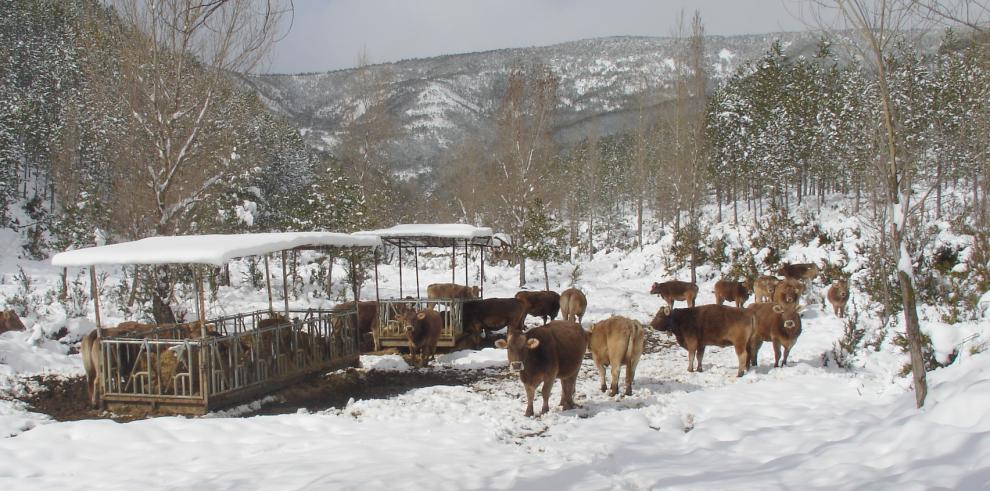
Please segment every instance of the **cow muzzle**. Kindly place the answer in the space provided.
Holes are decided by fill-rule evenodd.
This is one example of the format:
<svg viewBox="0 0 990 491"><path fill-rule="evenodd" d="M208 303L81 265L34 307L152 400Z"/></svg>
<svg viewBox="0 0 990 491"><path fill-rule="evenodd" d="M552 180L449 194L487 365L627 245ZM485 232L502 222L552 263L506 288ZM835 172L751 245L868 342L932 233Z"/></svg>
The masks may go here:
<svg viewBox="0 0 990 491"><path fill-rule="evenodd" d="M516 361L514 362L510 362L509 367L511 372L519 372L523 370L523 363L520 361Z"/></svg>
<svg viewBox="0 0 990 491"><path fill-rule="evenodd" d="M784 323L784 327L788 329L790 329L794 328L795 324L795 321L791 320L785 320Z"/></svg>

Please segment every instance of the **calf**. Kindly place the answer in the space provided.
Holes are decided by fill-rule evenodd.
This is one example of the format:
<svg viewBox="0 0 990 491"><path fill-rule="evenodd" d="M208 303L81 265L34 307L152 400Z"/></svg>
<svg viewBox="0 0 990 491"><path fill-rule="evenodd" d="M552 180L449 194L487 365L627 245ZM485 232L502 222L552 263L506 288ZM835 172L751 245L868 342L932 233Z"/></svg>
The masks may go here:
<svg viewBox="0 0 990 491"><path fill-rule="evenodd" d="M575 288L570 288L561 293L560 298L560 308L561 314L564 320L581 323L587 307L587 300L585 295L579 290Z"/></svg>
<svg viewBox="0 0 990 491"><path fill-rule="evenodd" d="M673 302L677 300L686 301L689 307L694 307L698 291L698 286L694 283L675 280L658 283L653 283L651 289L650 293L660 295L667 303L669 307L673 308Z"/></svg>
<svg viewBox="0 0 990 491"><path fill-rule="evenodd" d="M800 280L805 279L810 280L815 278L819 272L817 265L813 263L799 263L795 264L783 263L779 269L778 274L786 278Z"/></svg>
<svg viewBox="0 0 990 491"><path fill-rule="evenodd" d="M746 308L754 314L756 321L756 329L750 341L750 365L756 367L759 349L765 341L772 342L775 360L774 367L785 366L790 351L801 332L801 313L804 308L796 304L772 303L755 303ZM781 345L785 349L781 358Z"/></svg>
<svg viewBox="0 0 990 491"><path fill-rule="evenodd" d="M428 285L427 290L427 299L470 299L479 298L479 288L476 286L470 287L454 283L437 283ZM427 308L433 309L436 303L427 303Z"/></svg>
<svg viewBox="0 0 990 491"><path fill-rule="evenodd" d="M844 318L846 307L849 297L848 280L834 280L827 292L827 299L833 307L835 315L840 318Z"/></svg>
<svg viewBox="0 0 990 491"><path fill-rule="evenodd" d="M444 323L441 314L431 309L427 309L405 315L403 320L406 324L405 329L411 357L415 357L419 353L418 365L422 368L433 358Z"/></svg>
<svg viewBox="0 0 990 491"><path fill-rule="evenodd" d="M714 292L717 304L722 305L723 301L734 301L737 307L742 307L748 299L750 295L750 287L746 284L749 282L740 282L736 281L720 280L714 285Z"/></svg>
<svg viewBox="0 0 990 491"><path fill-rule="evenodd" d="M494 331L506 327L522 329L526 313L524 303L514 298L492 298L463 303L462 317L463 329L465 333L479 334L483 331Z"/></svg>
<svg viewBox="0 0 990 491"><path fill-rule="evenodd" d="M773 298L773 302L779 303L796 304L804 290L804 285L798 280L789 278L779 282L774 291Z"/></svg>
<svg viewBox="0 0 990 491"><path fill-rule="evenodd" d="M552 291L533 291L535 292L520 291L515 296L516 299L523 303L527 315L542 318L544 325L550 320L555 319L560 311L560 295Z"/></svg>
<svg viewBox="0 0 990 491"><path fill-rule="evenodd" d="M697 360L697 371L702 372L702 363L705 347L711 345L722 347L733 346L738 358L738 367L737 376L742 377L748 367L749 359L749 343L755 327L755 318L752 312L744 309L719 305L706 305L693 308L671 309L665 306L660 309L650 324L655 330L672 332L679 344L688 351L688 371L693 373L695 357Z"/></svg>
<svg viewBox="0 0 990 491"><path fill-rule="evenodd" d="M578 323L564 321L553 321L543 326L532 329L525 333L518 329L510 328L506 339L497 341L496 346L500 348L507 348L510 370L518 373L526 391L527 401L526 416L534 416L533 404L536 387L542 383L541 391L543 400L541 415L549 411L549 399L555 380L560 378L562 387L562 393L560 404L566 410L575 408L574 397L577 376L587 347L587 339L585 333Z"/></svg>
<svg viewBox="0 0 990 491"><path fill-rule="evenodd" d="M762 275L753 283L754 301L760 303L768 302L772 301L775 289L781 280L775 276L767 275Z"/></svg>
<svg viewBox="0 0 990 491"><path fill-rule="evenodd" d="M644 330L640 322L619 316L614 316L606 320L592 325L589 341L589 347L594 362L600 375L601 383L600 388L601 392L606 392L606 382L605 365L611 366L611 383L609 395L614 397L618 392L618 383L620 370L622 365L626 365L625 395L632 395L632 385L635 374L636 367L642 353L644 341Z"/></svg>
<svg viewBox="0 0 990 491"><path fill-rule="evenodd" d="M379 306L377 301L365 301L357 303L356 313L350 316L352 324L357 326L357 335L359 339L360 349L363 352L369 352L374 350L374 337L378 327L379 321ZM354 301L335 305L332 310L350 310L354 309ZM336 331L343 329L342 323L338 321L333 324Z"/></svg>

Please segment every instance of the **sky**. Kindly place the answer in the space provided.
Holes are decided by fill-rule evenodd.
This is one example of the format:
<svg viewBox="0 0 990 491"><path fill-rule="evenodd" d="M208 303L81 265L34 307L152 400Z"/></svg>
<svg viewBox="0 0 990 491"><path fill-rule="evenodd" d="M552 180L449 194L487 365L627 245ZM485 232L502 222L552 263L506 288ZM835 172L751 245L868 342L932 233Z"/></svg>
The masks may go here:
<svg viewBox="0 0 990 491"><path fill-rule="evenodd" d="M270 63L258 71L277 73L319 72L353 67L363 51L372 63L505 48L540 46L588 38L622 35L667 36L674 34L680 12L684 12L688 22L695 8L700 11L707 34L724 35L806 30L806 23L799 19L803 2L796 0L326 0L293 0L294 14L289 32L274 48Z"/></svg>

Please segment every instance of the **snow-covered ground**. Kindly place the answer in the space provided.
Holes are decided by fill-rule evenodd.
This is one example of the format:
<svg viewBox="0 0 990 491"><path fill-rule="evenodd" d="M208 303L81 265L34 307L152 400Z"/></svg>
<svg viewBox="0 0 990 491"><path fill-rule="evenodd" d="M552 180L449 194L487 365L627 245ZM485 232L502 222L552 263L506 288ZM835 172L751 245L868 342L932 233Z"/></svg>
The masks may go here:
<svg viewBox="0 0 990 491"><path fill-rule="evenodd" d="M236 411L199 418L165 417L125 423L103 420L56 422L16 401L0 400L0 435L0 479L0 489L136 488L229 489L634 489L657 488L690 489L987 489L990 482L990 354L968 349L990 334L986 320L961 323L942 343L964 343L954 364L929 373L930 392L925 408L916 410L909 379L898 375L907 357L888 341L878 351L864 350L847 370L823 361L843 331L843 322L821 304L825 286L818 284L811 295L802 333L786 368L772 369L772 350L764 346L759 367L737 380L732 349L708 349L704 373L688 373L686 352L675 346L645 354L638 368L633 396L610 398L600 392L592 362L586 361L578 382L576 411L553 410L540 418L525 418L523 386L506 372L504 351L489 349L440 355L431 370L484 370L490 374L469 385L423 387L389 399L357 400L340 409L273 416L231 417ZM650 282L663 280L663 240L640 251L602 253L582 262L578 286L588 294L589 309L585 324L618 314L648 321L661 302L647 293ZM0 335L0 388L6 395L30 389L25 376L46 372L69 375L82 374L79 355L68 355L68 346L45 336L66 325L64 309L53 307L45 316L27 319L28 331ZM57 271L41 262L18 261L0 258L0 295L15 295L17 265L36 280L37 294L57 284ZM244 285L222 290L212 313L268 305L262 294ZM508 296L517 291L515 270L490 266L485 287L486 296ZM421 284L450 280L449 262L442 256L421 259ZM364 370L413 370L398 356L363 356ZM787 253L795 259L826 259L833 253L800 244ZM551 289L569 288L571 265L551 266ZM699 305L713 301L711 288L719 273L702 269ZM394 265L381 269L383 297L399 292ZM87 320L70 320L68 340L93 327ZM300 306L333 302L308 296L291 302ZM943 334L945 325L926 319L926 330ZM109 305L106 314L112 323L124 317ZM664 333L650 333L661 345L671 341ZM405 294L415 285L406 269ZM854 302L865 306L863 294L855 291ZM551 400L555 405L561 393L557 383ZM373 295L373 284L367 284L363 296ZM456 279L464 281L460 261ZM923 309L923 319L938 316ZM235 283L243 264L236 264ZM542 276L531 287L542 287Z"/></svg>

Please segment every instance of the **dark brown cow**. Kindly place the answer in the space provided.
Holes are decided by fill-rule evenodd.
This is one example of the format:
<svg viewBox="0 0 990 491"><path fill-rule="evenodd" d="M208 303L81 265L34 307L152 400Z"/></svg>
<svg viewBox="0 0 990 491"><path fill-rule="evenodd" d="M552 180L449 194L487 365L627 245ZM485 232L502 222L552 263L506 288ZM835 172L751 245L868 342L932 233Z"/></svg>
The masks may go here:
<svg viewBox="0 0 990 491"><path fill-rule="evenodd" d="M763 303L772 301L775 289L781 280L775 276L767 275L763 275L754 282L753 292L754 290L754 302Z"/></svg>
<svg viewBox="0 0 990 491"><path fill-rule="evenodd" d="M560 404L566 410L575 408L574 397L577 376L587 347L587 339L585 333L578 323L563 321L553 321L545 325L532 329L525 333L518 329L510 329L507 339L497 341L496 346L500 348L507 348L510 370L518 373L526 391L527 399L526 416L534 416L533 403L536 387L542 383L543 404L540 415L549 411L549 399L555 380L560 378L562 387L562 393Z"/></svg>
<svg viewBox="0 0 990 491"><path fill-rule="evenodd" d="M369 352L374 350L374 337L378 327L379 322L378 301L362 301L357 304L357 313L351 316L352 323L357 326L357 332L360 342L360 348L362 352ZM333 310L349 310L354 308L354 301L334 305Z"/></svg>
<svg viewBox="0 0 990 491"><path fill-rule="evenodd" d="M560 309L563 320L581 323L587 307L587 300L585 295L578 289L574 288L570 288L560 294Z"/></svg>
<svg viewBox="0 0 990 491"><path fill-rule="evenodd" d="M676 309L671 310L662 306L650 324L655 330L672 332L679 344L688 351L688 372L694 371L694 362L697 357L697 371L701 372L705 346L712 345L721 347L734 346L739 362L737 376L742 377L748 367L750 338L755 329L755 319L753 313L745 309L719 305L705 305L700 307Z"/></svg>
<svg viewBox="0 0 990 491"><path fill-rule="evenodd" d="M799 280L806 279L810 280L815 278L819 272L818 266L813 263L799 263L795 264L783 263L779 269L778 274L786 278Z"/></svg>
<svg viewBox="0 0 990 491"><path fill-rule="evenodd" d="M645 333L641 323L621 316L614 316L606 320L592 325L589 341L589 349L600 376L601 381L600 388L602 392L606 392L606 381L605 366L610 366L611 372L611 382L609 396L615 396L618 392L618 383L621 366L626 365L625 395L632 395L632 385L636 368L642 353Z"/></svg>
<svg viewBox="0 0 990 491"><path fill-rule="evenodd" d="M723 280L719 280L714 287L714 291L716 302L719 306L725 301L731 301L735 302L737 307L742 307L748 299L751 292L750 288L746 282Z"/></svg>
<svg viewBox="0 0 990 491"><path fill-rule="evenodd" d="M677 300L686 301L689 307L694 307L699 288L695 283L673 280L660 283L653 283L651 289L650 293L660 295L667 303L669 307L673 308L673 302Z"/></svg>
<svg viewBox="0 0 990 491"><path fill-rule="evenodd" d="M526 311L523 303L515 298L492 298L469 302L464 302L462 316L463 328L466 333L478 334L484 331L494 331L506 327L522 329Z"/></svg>
<svg viewBox="0 0 990 491"><path fill-rule="evenodd" d="M418 366L425 367L434 356L439 338L444 324L441 314L431 309L426 309L414 313L405 315L403 320L406 324L405 329L411 356L414 357L419 354Z"/></svg>
<svg viewBox="0 0 990 491"><path fill-rule="evenodd" d="M790 351L801 333L801 313L804 308L796 304L772 303L754 303L746 308L752 311L756 319L756 329L750 341L750 362L751 366L757 366L758 353L763 342L772 342L774 353L774 367L785 366ZM785 348L781 358L781 347Z"/></svg>
<svg viewBox="0 0 990 491"><path fill-rule="evenodd" d="M833 307L835 315L840 318L844 318L846 307L849 297L848 280L834 280L827 292L827 299Z"/></svg>
<svg viewBox="0 0 990 491"><path fill-rule="evenodd" d="M797 304L801 295L804 290L804 285L798 280L789 278L781 281L775 288L773 296L773 302L780 303Z"/></svg>
<svg viewBox="0 0 990 491"><path fill-rule="evenodd" d="M523 303L526 311L527 315L542 318L544 324L556 318L560 310L560 295L552 291L535 291L531 292L521 291L515 295L515 298Z"/></svg>
<svg viewBox="0 0 990 491"><path fill-rule="evenodd" d="M13 310L7 310L0 313L0 334L10 331L23 331L27 328L25 326L17 315Z"/></svg>

